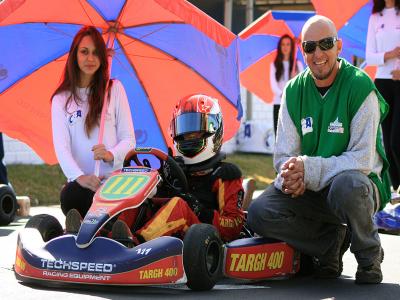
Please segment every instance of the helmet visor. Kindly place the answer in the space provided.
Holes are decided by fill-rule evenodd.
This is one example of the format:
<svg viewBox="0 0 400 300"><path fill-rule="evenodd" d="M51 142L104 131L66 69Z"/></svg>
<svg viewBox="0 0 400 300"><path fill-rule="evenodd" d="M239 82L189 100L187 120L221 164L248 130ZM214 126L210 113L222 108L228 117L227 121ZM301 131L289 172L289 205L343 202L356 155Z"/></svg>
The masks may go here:
<svg viewBox="0 0 400 300"><path fill-rule="evenodd" d="M202 139L184 140L178 140L176 144L177 150L185 156L191 158L195 156L204 150L207 144L207 139L201 138Z"/></svg>
<svg viewBox="0 0 400 300"><path fill-rule="evenodd" d="M173 120L172 129L172 133L174 138L182 135L188 133L198 132L209 133L211 134L216 132L220 125L220 114L207 114L194 112L192 113L185 113L178 116Z"/></svg>

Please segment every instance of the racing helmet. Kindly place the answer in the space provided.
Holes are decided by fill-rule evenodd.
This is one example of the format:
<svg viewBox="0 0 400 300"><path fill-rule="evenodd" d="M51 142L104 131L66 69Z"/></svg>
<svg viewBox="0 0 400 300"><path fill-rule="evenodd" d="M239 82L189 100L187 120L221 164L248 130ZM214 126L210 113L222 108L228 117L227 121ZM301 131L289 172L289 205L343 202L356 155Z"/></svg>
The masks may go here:
<svg viewBox="0 0 400 300"><path fill-rule="evenodd" d="M176 156L182 157L185 164L192 165L201 163L213 157L218 154L221 148L223 140L223 126L222 113L217 99L211 97L206 95L197 94L184 97L178 102L174 110L170 128L173 140Z"/></svg>

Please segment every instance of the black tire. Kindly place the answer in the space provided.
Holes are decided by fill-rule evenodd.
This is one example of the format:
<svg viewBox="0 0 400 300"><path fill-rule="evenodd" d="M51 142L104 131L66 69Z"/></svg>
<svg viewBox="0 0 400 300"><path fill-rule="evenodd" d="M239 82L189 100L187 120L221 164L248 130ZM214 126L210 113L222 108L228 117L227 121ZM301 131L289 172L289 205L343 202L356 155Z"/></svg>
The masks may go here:
<svg viewBox="0 0 400 300"><path fill-rule="evenodd" d="M15 217L18 206L16 197L12 189L8 185L0 184L0 226L4 226L7 225L13 221Z"/></svg>
<svg viewBox="0 0 400 300"><path fill-rule="evenodd" d="M311 256L301 253L300 254L300 265L299 270L296 274L297 277L308 276L313 275L315 271L314 262L313 258Z"/></svg>
<svg viewBox="0 0 400 300"><path fill-rule="evenodd" d="M191 290L202 291L211 290L217 282L221 276L222 262L222 242L216 229L214 226L207 224L196 224L191 226L184 236L184 245L183 256L184 266L187 278L187 285Z"/></svg>
<svg viewBox="0 0 400 300"><path fill-rule="evenodd" d="M39 214L41 215L36 215L34 216L26 223L25 228L33 228L37 229L40 233L42 237L44 242L46 242L56 237L61 236L64 232L62 227L58 220L54 217L50 215L44 214Z"/></svg>

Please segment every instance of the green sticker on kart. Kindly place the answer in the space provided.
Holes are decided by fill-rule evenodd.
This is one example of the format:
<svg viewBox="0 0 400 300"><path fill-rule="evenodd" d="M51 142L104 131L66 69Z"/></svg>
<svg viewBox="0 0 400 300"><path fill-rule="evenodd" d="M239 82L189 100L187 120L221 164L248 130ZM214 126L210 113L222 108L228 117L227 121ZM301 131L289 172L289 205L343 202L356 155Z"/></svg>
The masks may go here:
<svg viewBox="0 0 400 300"><path fill-rule="evenodd" d="M133 197L146 185L149 180L149 176L143 175L138 175L118 175L111 177L101 189L100 195L103 199L110 200L118 200Z"/></svg>

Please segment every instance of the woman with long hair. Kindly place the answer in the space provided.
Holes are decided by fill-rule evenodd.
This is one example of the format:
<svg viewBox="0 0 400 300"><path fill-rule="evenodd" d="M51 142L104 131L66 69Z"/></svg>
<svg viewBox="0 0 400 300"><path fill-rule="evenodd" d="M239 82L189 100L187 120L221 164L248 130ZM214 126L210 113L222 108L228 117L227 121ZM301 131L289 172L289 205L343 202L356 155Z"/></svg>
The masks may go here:
<svg viewBox="0 0 400 300"><path fill-rule="evenodd" d="M110 175L112 171L121 168L125 155L135 144L134 132L128 100L122 84L116 80L110 80L108 68L107 51L103 38L95 27L89 26L82 28L75 36L71 45L62 80L52 97L52 127L54 147L59 163L68 182L62 189L60 197L61 207L64 214L75 208L81 216L85 215L92 203L92 199L102 180ZM101 114L107 86L107 81L109 86L107 93L108 108L105 116L104 129L104 136L102 144L98 144L99 126ZM99 176L94 175L95 161L100 160L100 172Z"/></svg>
<svg viewBox="0 0 400 300"><path fill-rule="evenodd" d="M389 112L382 124L383 137L385 149L390 165L389 170L392 186L395 190L399 187L400 181L400 139L396 130L400 125L400 24L400 0L374 0L373 9L369 21L366 49L366 60L369 65L377 65L377 71L375 80L375 84L377 88L389 105Z"/></svg>
<svg viewBox="0 0 400 300"><path fill-rule="evenodd" d="M273 103L273 113L274 131L276 136L278 115L280 107L280 103L283 90L288 80L292 78L297 74L304 70L303 65L298 59L295 63L295 55L296 47L294 39L290 35L284 34L279 40L277 47L277 52L276 57L270 68L270 82L271 88L274 94Z"/></svg>

